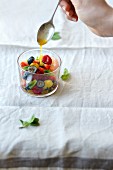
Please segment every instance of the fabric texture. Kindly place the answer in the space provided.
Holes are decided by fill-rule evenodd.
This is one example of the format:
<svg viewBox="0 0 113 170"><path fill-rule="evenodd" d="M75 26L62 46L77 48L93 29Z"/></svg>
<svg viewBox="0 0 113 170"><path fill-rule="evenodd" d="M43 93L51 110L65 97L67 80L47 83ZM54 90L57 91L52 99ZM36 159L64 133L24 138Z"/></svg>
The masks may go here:
<svg viewBox="0 0 113 170"><path fill-rule="evenodd" d="M43 98L38 98L32 97L23 92L20 87L17 59L20 54L21 53L26 50L39 47L36 41L37 30L42 23L49 20L58 2L57 0L53 3L49 0L33 0L35 1L20 0L14 1L0 0L0 54L1 58L0 73L0 169L3 170L7 169L12 170L74 170L113 170L113 85L113 38L101 38L91 33L81 21L74 23L67 20L59 7L54 19L55 29L60 32L62 39L58 41L51 41L43 48L48 48L56 53L61 57L62 63L60 74L61 76L65 67L68 69L71 75L70 79L64 83L60 77L58 90L51 96ZM36 127L30 127L23 129L18 129L21 125L19 119L28 120L33 114L40 119L40 126ZM112 0L108 2L112 5L113 1Z"/></svg>

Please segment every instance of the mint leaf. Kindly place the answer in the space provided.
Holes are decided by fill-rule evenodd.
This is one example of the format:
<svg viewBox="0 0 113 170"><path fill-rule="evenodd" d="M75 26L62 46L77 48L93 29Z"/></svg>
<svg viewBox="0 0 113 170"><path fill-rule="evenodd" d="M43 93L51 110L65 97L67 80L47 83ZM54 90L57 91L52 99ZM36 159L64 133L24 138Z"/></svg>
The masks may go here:
<svg viewBox="0 0 113 170"><path fill-rule="evenodd" d="M63 79L64 81L69 79L70 75L70 74L66 68L65 67L63 75L61 77L62 81Z"/></svg>
<svg viewBox="0 0 113 170"><path fill-rule="evenodd" d="M35 118L34 114L29 121L25 121L21 120L19 121L21 122L23 126L21 127L18 128L24 128L30 126L39 126L40 124L39 123L39 119L37 118Z"/></svg>
<svg viewBox="0 0 113 170"><path fill-rule="evenodd" d="M29 121L30 124L34 121L35 117L33 114L31 118Z"/></svg>
<svg viewBox="0 0 113 170"><path fill-rule="evenodd" d="M64 71L64 75L65 75L69 74L68 70L65 68Z"/></svg>
<svg viewBox="0 0 113 170"><path fill-rule="evenodd" d="M32 121L31 126L39 126L40 125L39 120L38 118L35 118L33 122Z"/></svg>
<svg viewBox="0 0 113 170"><path fill-rule="evenodd" d="M19 121L21 122L23 126L19 128L24 128L29 126L30 124L31 123L21 120Z"/></svg>
<svg viewBox="0 0 113 170"><path fill-rule="evenodd" d="M60 37L59 32L55 32L52 38L52 40L57 40L61 39L61 35Z"/></svg>
<svg viewBox="0 0 113 170"><path fill-rule="evenodd" d="M27 71L29 66L26 66L22 68L25 69L23 70Z"/></svg>
<svg viewBox="0 0 113 170"><path fill-rule="evenodd" d="M67 80L69 78L69 74L67 75L63 75L61 76L62 80Z"/></svg>
<svg viewBox="0 0 113 170"><path fill-rule="evenodd" d="M48 70L45 70L44 73L50 73L52 71Z"/></svg>

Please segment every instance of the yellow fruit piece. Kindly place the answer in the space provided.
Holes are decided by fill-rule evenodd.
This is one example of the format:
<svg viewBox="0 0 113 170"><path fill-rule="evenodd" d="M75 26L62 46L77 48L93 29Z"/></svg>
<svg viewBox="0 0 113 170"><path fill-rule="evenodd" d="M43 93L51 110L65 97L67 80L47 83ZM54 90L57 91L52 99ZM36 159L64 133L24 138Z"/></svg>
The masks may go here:
<svg viewBox="0 0 113 170"><path fill-rule="evenodd" d="M38 59L35 60L39 63L41 61Z"/></svg>
<svg viewBox="0 0 113 170"><path fill-rule="evenodd" d="M40 66L44 66L44 64L41 60L40 62Z"/></svg>
<svg viewBox="0 0 113 170"><path fill-rule="evenodd" d="M49 88L53 86L53 82L50 80L45 80L44 82L45 84L44 89Z"/></svg>
<svg viewBox="0 0 113 170"><path fill-rule="evenodd" d="M30 66L36 66L34 67L39 68L39 64L35 63L31 63Z"/></svg>
<svg viewBox="0 0 113 170"><path fill-rule="evenodd" d="M33 94L34 94L32 90L27 90L28 93Z"/></svg>
<svg viewBox="0 0 113 170"><path fill-rule="evenodd" d="M42 61L43 55L41 54L40 53L39 60Z"/></svg>
<svg viewBox="0 0 113 170"><path fill-rule="evenodd" d="M47 94L48 92L48 90L43 90L42 94Z"/></svg>

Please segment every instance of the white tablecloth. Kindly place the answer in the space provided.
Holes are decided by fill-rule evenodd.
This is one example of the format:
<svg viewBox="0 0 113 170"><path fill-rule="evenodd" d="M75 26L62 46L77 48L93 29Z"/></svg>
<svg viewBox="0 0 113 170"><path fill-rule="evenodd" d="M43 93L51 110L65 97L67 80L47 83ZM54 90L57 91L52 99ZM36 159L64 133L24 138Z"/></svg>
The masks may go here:
<svg viewBox="0 0 113 170"><path fill-rule="evenodd" d="M58 1L55 1L53 5L51 1L43 0L32 1L20 0L14 1L0 0L0 54L1 58L0 71L0 170L9 168L9 170L15 169L24 170L33 169L44 170L70 170L91 169L102 170L104 169L109 170L113 170L113 85L113 38L101 38L94 35L79 21L78 23L74 23L67 21L59 8L56 14L54 22L57 31L61 33L62 39L58 41L51 41L44 47L55 51L62 59L61 75L65 67L70 71L71 75L70 80L63 82L60 78L59 83L59 87L56 93L46 98L37 98L31 97L24 93L20 88L17 62L17 58L20 53L31 48L37 48L38 46L36 42L36 32L41 23L49 19ZM20 124L19 119L28 120L33 114L40 119L40 127L30 127L23 129L19 129ZM113 5L113 0L109 2Z"/></svg>

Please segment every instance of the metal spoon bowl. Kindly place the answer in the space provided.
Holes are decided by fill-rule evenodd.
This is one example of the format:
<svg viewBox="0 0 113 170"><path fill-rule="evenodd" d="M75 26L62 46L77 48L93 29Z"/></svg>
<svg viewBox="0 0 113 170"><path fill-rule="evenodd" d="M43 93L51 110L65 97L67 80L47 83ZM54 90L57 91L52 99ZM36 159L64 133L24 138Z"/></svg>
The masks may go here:
<svg viewBox="0 0 113 170"><path fill-rule="evenodd" d="M53 14L51 19L49 19L51 20L47 22L43 24L42 24L38 31L37 36L37 42L40 44L38 45L43 45L47 43L52 37L54 35L55 29L53 22L53 19L57 9L59 5L59 2L61 1L59 1L55 10Z"/></svg>
<svg viewBox="0 0 113 170"><path fill-rule="evenodd" d="M55 31L55 27L54 26L51 22L46 22L48 23L45 23L42 25L41 26L39 29L37 36L37 42L40 44L38 45L43 45L47 43L52 37Z"/></svg>

